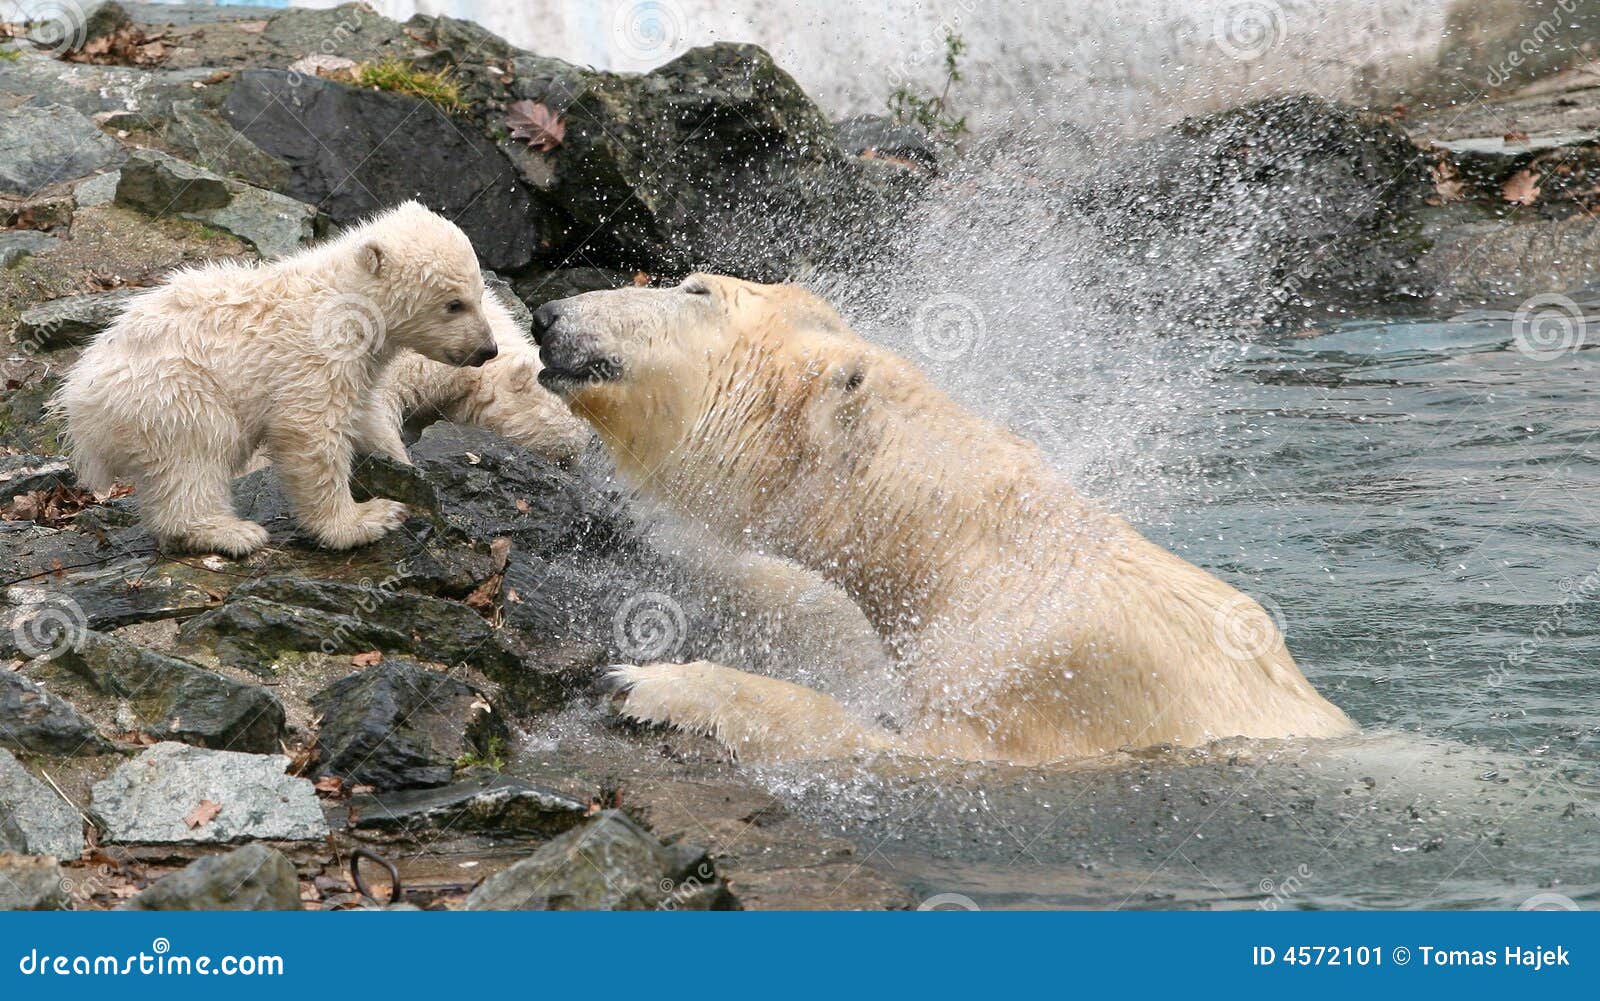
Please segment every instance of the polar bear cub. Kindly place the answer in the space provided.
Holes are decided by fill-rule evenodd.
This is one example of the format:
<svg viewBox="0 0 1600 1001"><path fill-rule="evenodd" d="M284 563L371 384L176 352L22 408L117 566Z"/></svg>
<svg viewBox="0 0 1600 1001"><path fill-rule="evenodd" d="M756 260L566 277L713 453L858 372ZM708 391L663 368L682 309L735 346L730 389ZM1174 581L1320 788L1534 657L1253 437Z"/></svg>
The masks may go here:
<svg viewBox="0 0 1600 1001"><path fill-rule="evenodd" d="M118 480L134 482L143 520L164 547L242 557L266 543L264 527L238 517L231 504L230 482L260 446L271 457L302 526L323 546L339 550L371 542L402 523L405 506L383 498L356 504L348 483L353 452L374 407L375 389L391 359L404 348L452 366L479 366L496 355L496 344L483 310L483 283L471 242L456 225L411 201L320 245L270 263L217 262L175 273L162 285L136 297L116 323L95 340L65 379L54 405L66 418L72 462L83 484L100 491Z"/></svg>

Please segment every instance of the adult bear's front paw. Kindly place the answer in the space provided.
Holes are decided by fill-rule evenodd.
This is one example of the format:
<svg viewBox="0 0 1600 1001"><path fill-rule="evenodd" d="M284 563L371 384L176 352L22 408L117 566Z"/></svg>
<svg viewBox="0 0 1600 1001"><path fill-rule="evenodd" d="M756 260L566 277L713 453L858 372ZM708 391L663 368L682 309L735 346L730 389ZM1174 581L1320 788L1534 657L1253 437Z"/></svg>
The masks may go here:
<svg viewBox="0 0 1600 1001"><path fill-rule="evenodd" d="M403 503L389 500L374 499L355 506L355 516L346 524L325 527L317 531L318 540L324 546L331 549L347 549L373 542L401 525L407 517L408 509Z"/></svg>

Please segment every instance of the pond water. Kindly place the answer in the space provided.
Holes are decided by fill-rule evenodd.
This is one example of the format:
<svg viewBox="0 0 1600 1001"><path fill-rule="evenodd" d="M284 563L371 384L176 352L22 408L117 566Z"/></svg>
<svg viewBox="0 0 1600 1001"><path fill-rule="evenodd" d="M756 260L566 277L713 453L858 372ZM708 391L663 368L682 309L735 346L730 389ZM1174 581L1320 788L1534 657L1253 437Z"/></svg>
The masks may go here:
<svg viewBox="0 0 1600 1001"><path fill-rule="evenodd" d="M1539 361L1516 349L1509 319L1373 320L1328 324L1302 337L1207 356L1214 420L1194 423L1163 451L1190 460L1172 471L1184 485L1144 519L1150 535L1270 604L1308 677L1368 731L1359 739L1324 747L1242 747L1195 755L1155 753L1111 769L907 768L901 775L771 771L770 782L912 881L926 896L957 893L984 907L1517 907L1539 892L1556 892L1589 908L1600 902L1600 679L1596 675L1600 546L1593 529L1600 469L1593 450L1600 351L1574 351Z"/></svg>

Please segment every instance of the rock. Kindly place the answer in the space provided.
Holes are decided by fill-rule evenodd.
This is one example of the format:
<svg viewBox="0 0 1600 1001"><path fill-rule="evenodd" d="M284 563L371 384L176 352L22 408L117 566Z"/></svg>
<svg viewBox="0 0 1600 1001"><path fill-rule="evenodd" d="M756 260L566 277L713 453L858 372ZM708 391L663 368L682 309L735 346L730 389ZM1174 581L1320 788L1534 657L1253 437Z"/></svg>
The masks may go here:
<svg viewBox="0 0 1600 1001"><path fill-rule="evenodd" d="M495 713L482 693L456 678L403 659L385 659L378 665L340 679L311 697L311 705L322 719L317 740L320 773L382 790L443 785L451 781L457 762L465 758L489 759L503 756L510 733L503 718Z"/></svg>
<svg viewBox="0 0 1600 1001"><path fill-rule="evenodd" d="M156 216L173 215L214 226L246 241L265 257L289 255L314 237L315 208L293 199L220 176L157 151L140 150L131 155L122 168L116 195L117 204Z"/></svg>
<svg viewBox="0 0 1600 1001"><path fill-rule="evenodd" d="M607 810L587 825L555 838L531 856L486 879L466 900L467 910L738 910L738 906L704 851L685 845L664 845L630 817L618 810Z"/></svg>
<svg viewBox="0 0 1600 1001"><path fill-rule="evenodd" d="M56 859L52 857L0 853L0 911L40 911L72 909L72 902Z"/></svg>
<svg viewBox="0 0 1600 1001"><path fill-rule="evenodd" d="M532 309L551 301L591 291L621 288L632 284L636 273L617 269L584 267L558 269L518 279L516 283L516 292Z"/></svg>
<svg viewBox="0 0 1600 1001"><path fill-rule="evenodd" d="M185 661L169 657L106 634L86 632L78 645L60 656L57 661L103 694L126 700L144 731L154 737L218 749L264 754L279 750L285 735L285 710L276 696L259 686L245 684Z"/></svg>
<svg viewBox="0 0 1600 1001"><path fill-rule="evenodd" d="M24 257L40 252L56 245L58 240L48 234L34 230L0 230L0 269L7 268Z"/></svg>
<svg viewBox="0 0 1600 1001"><path fill-rule="evenodd" d="M374 649L399 651L410 645L408 636L352 616L317 611L246 596L235 596L221 606L183 622L178 638L184 645L211 648L221 663L246 670L268 679L273 676L272 662L286 652L359 653Z"/></svg>
<svg viewBox="0 0 1600 1001"><path fill-rule="evenodd" d="M899 123L885 116L864 115L838 122L834 127L835 137L845 152L851 155L902 161L927 172L936 171L938 164L938 154L932 140L926 132L914 126Z"/></svg>
<svg viewBox="0 0 1600 1001"><path fill-rule="evenodd" d="M77 208L86 208L112 204L121 178L119 169L95 175L80 182L73 189L73 197Z"/></svg>
<svg viewBox="0 0 1600 1001"><path fill-rule="evenodd" d="M92 788L92 806L103 823L105 840L122 843L225 843L250 839L292 841L320 840L328 835L327 826L310 782L286 775L287 757L207 750L171 741L153 745ZM206 821L207 803L216 805L216 814Z"/></svg>
<svg viewBox="0 0 1600 1001"><path fill-rule="evenodd" d="M214 172L269 191L280 191L290 178L289 166L281 160L262 151L214 112L193 101L175 101L162 129L162 137L187 160Z"/></svg>
<svg viewBox="0 0 1600 1001"><path fill-rule="evenodd" d="M99 170L112 162L120 152L117 143L102 133L85 117L70 107L50 105L45 107L25 106L0 110L0 131L6 138L0 149L0 194L30 197L47 186L76 179Z"/></svg>
<svg viewBox="0 0 1600 1001"><path fill-rule="evenodd" d="M18 495L40 490L50 490L57 486L75 486L76 479L67 460L53 457L21 454L17 455L0 456L0 505L7 503Z"/></svg>
<svg viewBox="0 0 1600 1001"><path fill-rule="evenodd" d="M206 856L163 878L121 905L120 910L147 911L286 911L303 909L296 870L283 854L268 846L251 844L223 854Z"/></svg>
<svg viewBox="0 0 1600 1001"><path fill-rule="evenodd" d="M781 279L804 263L849 252L854 242L840 239L873 200L854 161L838 146L829 123L798 85L758 46L724 43L691 50L645 76L587 73L551 60L523 56L513 61L513 96L538 102L559 113L566 127L562 144L546 154L514 141L505 146L525 181L576 220L578 233L604 233L585 254L607 263L649 271L681 272L697 268L768 281Z"/></svg>
<svg viewBox="0 0 1600 1001"><path fill-rule="evenodd" d="M14 671L0 668L0 746L27 753L66 756L104 753L112 749L110 744L98 734L93 724L80 715L72 705Z"/></svg>
<svg viewBox="0 0 1600 1001"><path fill-rule="evenodd" d="M1135 277L1159 262L1161 275L1187 275L1187 282L1155 288L1134 279L1105 281L1112 293L1135 300L1131 308L1148 308L1150 297L1160 297L1166 310L1232 326L1289 315L1305 309L1394 297L1409 288L1411 266L1424 247L1414 215L1434 192L1427 159L1395 124L1374 114L1310 96L1270 98L1237 109L1188 120L1125 152L1125 170L1097 171L1074 197L1077 210L1103 229L1095 250L1103 251L1109 275L1126 266Z"/></svg>
<svg viewBox="0 0 1600 1001"><path fill-rule="evenodd" d="M0 830L0 849L36 855L47 855L62 859L76 859L84 850L83 819L79 812L21 765L10 752L0 748L0 817L8 821Z"/></svg>
<svg viewBox="0 0 1600 1001"><path fill-rule="evenodd" d="M550 838L563 833L582 823L588 814L588 805L574 799L512 779L496 777L460 781L444 787L356 795L349 802L352 827L362 831L399 832L412 836L428 832L446 832Z"/></svg>
<svg viewBox="0 0 1600 1001"><path fill-rule="evenodd" d="M486 267L513 270L527 265L538 249L554 240L554 224L544 211L536 210L533 196L495 145L469 124L453 122L441 111L411 96L352 87L332 81L273 70L247 70L239 74L222 108L223 115L261 149L292 165L285 193L317 206L341 226L412 197L454 220L468 234Z"/></svg>
<svg viewBox="0 0 1600 1001"><path fill-rule="evenodd" d="M110 325L120 314L129 299L137 290L121 288L105 292L76 295L50 301L28 309L22 313L13 336L14 340L32 343L41 351L85 344L97 333Z"/></svg>

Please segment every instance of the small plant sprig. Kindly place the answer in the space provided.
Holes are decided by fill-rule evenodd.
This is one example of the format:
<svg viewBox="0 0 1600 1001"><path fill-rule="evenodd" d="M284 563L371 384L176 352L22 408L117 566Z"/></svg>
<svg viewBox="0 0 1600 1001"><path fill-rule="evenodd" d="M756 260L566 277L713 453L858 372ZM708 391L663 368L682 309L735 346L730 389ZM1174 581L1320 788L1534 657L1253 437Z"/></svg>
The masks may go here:
<svg viewBox="0 0 1600 1001"><path fill-rule="evenodd" d="M945 50L944 54L945 78L941 91L937 96L922 94L905 85L898 86L890 96L888 104L891 117L897 122L916 125L931 135L954 141L968 132L965 116L956 117L948 111L948 98L952 86L963 79L960 67L960 57L966 52L967 44L963 38L947 27L944 36Z"/></svg>

